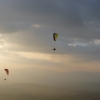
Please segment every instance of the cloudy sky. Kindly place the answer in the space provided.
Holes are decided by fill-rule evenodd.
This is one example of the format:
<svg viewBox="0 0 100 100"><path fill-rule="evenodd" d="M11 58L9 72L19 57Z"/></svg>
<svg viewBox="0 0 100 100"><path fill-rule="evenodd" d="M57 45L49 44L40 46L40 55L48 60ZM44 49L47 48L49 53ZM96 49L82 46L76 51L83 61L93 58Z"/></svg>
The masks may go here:
<svg viewBox="0 0 100 100"><path fill-rule="evenodd" d="M8 68L13 74L8 77L12 77L15 79L14 75L18 77L19 73L20 73L21 77L27 81L27 79L30 79L30 76L34 77L34 72L36 73L35 76L36 74L35 80L41 76L42 75L49 77L52 82L53 75L59 76L63 74L64 74L63 77L69 77L70 80L70 75L67 73L75 73L76 77L72 79L77 80L78 80L78 76L81 74L80 72L85 73L90 76L89 79L92 75L89 73L95 73L94 76L94 81L96 76L100 76L99 74L100 70L100 0L0 0L0 66L1 76L5 75L4 70L4 68ZM59 34L59 36L57 40L54 44L53 37L52 39L54 31L55 32ZM55 45L57 50L54 53L53 49ZM83 78L86 74L82 74ZM100 81L98 77L96 81ZM32 71L33 69L33 73L31 72L30 74L30 70ZM13 72L17 72L16 75ZM77 73L78 71L79 75L76 75ZM27 77L25 76L27 72ZM20 70L22 70L21 74L20 71ZM41 81L45 81L43 80L41 79Z"/></svg>

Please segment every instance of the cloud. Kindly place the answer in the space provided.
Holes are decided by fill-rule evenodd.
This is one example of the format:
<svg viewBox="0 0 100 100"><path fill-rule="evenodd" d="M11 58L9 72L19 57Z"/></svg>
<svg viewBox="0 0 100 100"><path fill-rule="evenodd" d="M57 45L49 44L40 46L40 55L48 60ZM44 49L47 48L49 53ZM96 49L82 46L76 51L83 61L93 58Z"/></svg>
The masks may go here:
<svg viewBox="0 0 100 100"><path fill-rule="evenodd" d="M96 27L98 23L99 24L100 20L98 16L99 12L99 6L96 5L99 4L99 0L93 1L88 0L83 2L79 2L78 0L72 1L66 0L68 1L62 0L63 1L57 0L59 1L48 0L50 1L42 0L43 1L36 0L32 1L34 0L10 0L9 2L7 1L2 1L1 4L2 5L1 7L2 17L0 18L1 20L1 32L4 33L13 33L19 31L23 31L30 30L30 27L37 24L44 25L46 29L51 29L58 32L63 36L75 38L94 39L98 39L100 38L99 33L100 32L94 29L96 28L89 28L86 23L95 21L93 22L97 23L95 26ZM92 17L93 16L95 17ZM52 34L52 31L51 32Z"/></svg>
<svg viewBox="0 0 100 100"><path fill-rule="evenodd" d="M18 57L21 59L28 59L29 62L31 62L30 58L33 59L35 54L36 58L37 58L41 59L39 61L44 59L48 64L50 60L51 60L53 64L53 57L56 56L57 60L57 62L62 63L66 65L66 61L68 64L73 63L77 63L75 66L79 63L89 62L90 63L93 61L99 62L100 60L100 41L100 26L99 7L100 1L98 0L93 1L89 0L80 1L78 0L48 0L41 0L43 1L37 0L11 0L7 1L1 1L0 4L0 34L2 34L0 38L0 48L4 56L4 59L6 54L10 56L11 57ZM55 44L51 35L55 32L59 33L59 35L58 39ZM51 51L53 47L54 49L54 44L57 48L56 52ZM39 57L37 56L40 55Z"/></svg>

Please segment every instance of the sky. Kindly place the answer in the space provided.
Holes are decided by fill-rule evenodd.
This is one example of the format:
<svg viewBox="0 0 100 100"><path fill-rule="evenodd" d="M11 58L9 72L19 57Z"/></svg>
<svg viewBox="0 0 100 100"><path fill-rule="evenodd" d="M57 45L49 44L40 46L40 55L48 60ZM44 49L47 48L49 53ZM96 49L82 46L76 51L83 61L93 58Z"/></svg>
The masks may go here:
<svg viewBox="0 0 100 100"><path fill-rule="evenodd" d="M36 82L45 82L48 78L50 82L56 79L63 82L66 78L66 80L77 81L81 80L95 82L99 82L100 70L100 5L100 0L0 0L0 64L1 80L5 75L4 68L8 68L12 74L9 75L10 81L16 79L11 82L22 82L22 80ZM59 35L58 39L54 44L53 38L53 33L58 33ZM53 51L54 46L55 45L57 50ZM34 76L35 80L32 80ZM42 80L41 77L39 77L42 76Z"/></svg>

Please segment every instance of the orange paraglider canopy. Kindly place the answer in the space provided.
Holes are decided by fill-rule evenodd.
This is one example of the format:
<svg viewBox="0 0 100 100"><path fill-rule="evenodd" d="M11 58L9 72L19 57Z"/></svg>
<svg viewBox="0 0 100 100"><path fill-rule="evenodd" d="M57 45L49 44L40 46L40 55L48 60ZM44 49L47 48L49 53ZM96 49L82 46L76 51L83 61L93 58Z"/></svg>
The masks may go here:
<svg viewBox="0 0 100 100"><path fill-rule="evenodd" d="M7 69L3 69L5 70L7 75L9 75L9 70Z"/></svg>

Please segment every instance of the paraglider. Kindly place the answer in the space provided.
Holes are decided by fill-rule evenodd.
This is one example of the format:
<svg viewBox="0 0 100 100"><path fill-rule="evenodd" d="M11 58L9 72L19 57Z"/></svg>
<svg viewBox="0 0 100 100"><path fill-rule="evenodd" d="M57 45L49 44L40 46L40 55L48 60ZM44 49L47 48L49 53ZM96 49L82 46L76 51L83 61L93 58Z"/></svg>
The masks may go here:
<svg viewBox="0 0 100 100"><path fill-rule="evenodd" d="M51 49L55 51L57 49L55 48L53 49Z"/></svg>
<svg viewBox="0 0 100 100"><path fill-rule="evenodd" d="M53 39L55 43L57 39L58 38L58 34L57 33L53 33ZM55 51L56 49L54 45L54 49L51 49Z"/></svg>
<svg viewBox="0 0 100 100"><path fill-rule="evenodd" d="M4 69L7 75L9 75L9 70L8 69ZM3 79L6 80L6 79L7 78Z"/></svg>

